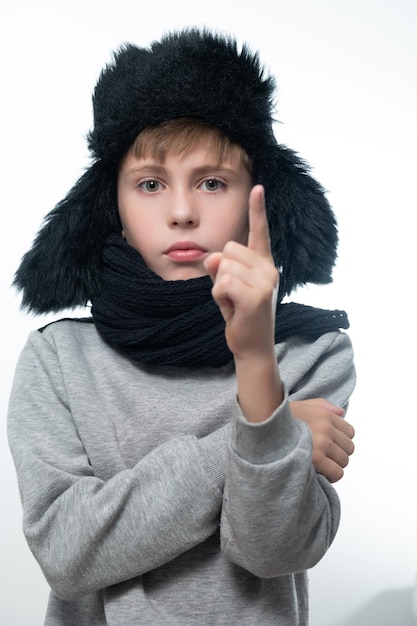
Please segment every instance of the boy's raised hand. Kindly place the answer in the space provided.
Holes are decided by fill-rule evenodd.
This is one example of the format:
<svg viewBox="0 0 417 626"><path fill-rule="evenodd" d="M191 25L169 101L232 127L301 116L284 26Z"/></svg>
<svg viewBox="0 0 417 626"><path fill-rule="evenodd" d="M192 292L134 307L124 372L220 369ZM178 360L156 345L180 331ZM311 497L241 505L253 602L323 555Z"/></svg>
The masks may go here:
<svg viewBox="0 0 417 626"><path fill-rule="evenodd" d="M274 264L270 247L269 230L265 208L263 187L257 184L251 191L249 198L249 230L247 246L231 241L226 244L222 252L213 253L206 261L206 268L213 281L212 294L220 309L226 323L225 335L227 343L234 357L237 383L238 401L244 416L251 422L261 422L267 419L283 401L283 390L274 345L274 338L276 303L279 279L279 274Z"/></svg>
<svg viewBox="0 0 417 626"><path fill-rule="evenodd" d="M274 334L276 299L279 278L279 274L274 264L270 247L269 231L264 199L264 191L262 185L255 185L251 191L249 199L249 233L247 246L231 241L227 243L222 252L213 253L206 261L205 266L213 281L212 294L220 309L226 323L226 338L229 348L236 359L244 359L266 355L270 356L274 350Z"/></svg>

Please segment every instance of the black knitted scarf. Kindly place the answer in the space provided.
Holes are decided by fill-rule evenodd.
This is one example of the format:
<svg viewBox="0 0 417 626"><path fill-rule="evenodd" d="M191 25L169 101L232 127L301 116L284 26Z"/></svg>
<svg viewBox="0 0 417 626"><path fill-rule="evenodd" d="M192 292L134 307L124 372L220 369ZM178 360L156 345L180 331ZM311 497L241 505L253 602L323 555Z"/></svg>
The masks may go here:
<svg viewBox="0 0 417 626"><path fill-rule="evenodd" d="M100 295L92 301L92 315L99 332L107 342L116 347L129 357L142 363L163 365L201 367L206 366L221 367L233 359L225 340L225 323L218 307L211 296L212 281L208 276L187 280L165 281L147 268L140 254L119 235L113 234L108 239L104 248L103 259L102 289ZM346 313L342 311L329 311L294 303L278 304L276 322L276 343L280 342L295 334L318 336L332 330L350 327Z"/></svg>

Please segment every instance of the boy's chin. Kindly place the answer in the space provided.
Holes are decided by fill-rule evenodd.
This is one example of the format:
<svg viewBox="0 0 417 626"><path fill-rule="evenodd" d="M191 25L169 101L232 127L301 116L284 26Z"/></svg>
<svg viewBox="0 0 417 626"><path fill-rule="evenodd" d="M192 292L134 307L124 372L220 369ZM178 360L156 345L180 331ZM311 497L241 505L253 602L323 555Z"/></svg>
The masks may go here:
<svg viewBox="0 0 417 626"><path fill-rule="evenodd" d="M208 275L208 272L204 268L200 269L188 267L178 268L178 270L160 273L160 277L164 279L162 280L169 281L177 281L190 280L200 278Z"/></svg>

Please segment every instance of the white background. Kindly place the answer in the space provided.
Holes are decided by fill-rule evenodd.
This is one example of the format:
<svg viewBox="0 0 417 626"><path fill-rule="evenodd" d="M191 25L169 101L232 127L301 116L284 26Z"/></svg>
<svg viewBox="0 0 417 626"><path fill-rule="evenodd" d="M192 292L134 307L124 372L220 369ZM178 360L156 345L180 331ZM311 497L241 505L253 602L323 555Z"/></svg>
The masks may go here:
<svg viewBox="0 0 417 626"><path fill-rule="evenodd" d="M329 553L311 573L311 626L411 626L411 605L417 572L416 369L415 311L417 139L416 118L417 2L413 0L278 0L189 2L185 0L144 2L124 0L21 1L3 2L0 21L1 259L1 343L2 349L0 471L1 501L0 530L0 624L7 626L36 626L42 624L48 588L21 534L21 512L14 471L6 439L6 407L16 360L30 330L44 324L47 318L34 318L19 312L19 298L9 287L21 255L28 249L44 215L63 197L88 163L84 137L91 124L91 92L101 67L110 59L111 51L127 40L145 46L168 30L189 25L207 26L231 33L261 52L262 60L279 81L277 136L314 165L313 174L325 185L339 221L341 242L333 286L299 290L294 299L319 306L347 309L350 318L359 380L347 417L356 428L356 450L343 480L336 485L342 499L343 515L339 533Z"/></svg>

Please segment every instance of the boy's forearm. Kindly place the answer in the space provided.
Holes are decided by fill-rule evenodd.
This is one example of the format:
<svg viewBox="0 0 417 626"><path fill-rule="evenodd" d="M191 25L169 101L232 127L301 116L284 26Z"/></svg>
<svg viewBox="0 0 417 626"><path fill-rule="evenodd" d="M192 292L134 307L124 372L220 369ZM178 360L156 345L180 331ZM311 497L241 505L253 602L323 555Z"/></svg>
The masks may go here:
<svg viewBox="0 0 417 626"><path fill-rule="evenodd" d="M278 365L274 350L271 354L254 358L241 360L235 358L235 362L238 394L238 401L243 414L249 422L262 422L269 418L273 413L281 404L284 397L282 383Z"/></svg>

